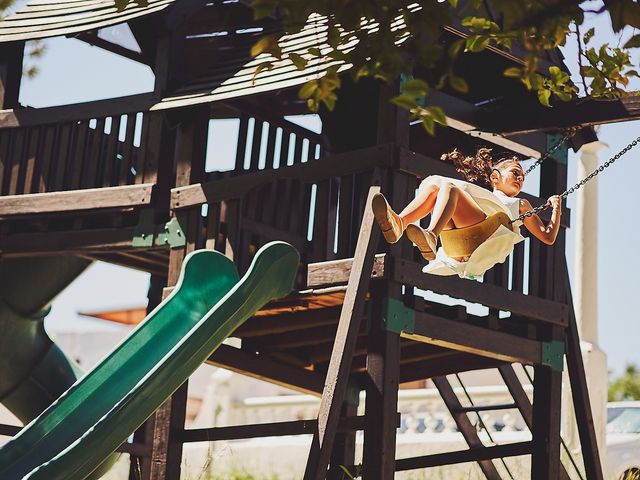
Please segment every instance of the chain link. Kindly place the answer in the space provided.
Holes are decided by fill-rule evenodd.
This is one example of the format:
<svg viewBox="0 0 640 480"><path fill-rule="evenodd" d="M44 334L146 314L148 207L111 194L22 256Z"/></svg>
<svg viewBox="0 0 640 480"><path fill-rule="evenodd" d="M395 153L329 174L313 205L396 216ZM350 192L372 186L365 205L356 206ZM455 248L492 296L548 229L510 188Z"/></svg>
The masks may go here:
<svg viewBox="0 0 640 480"><path fill-rule="evenodd" d="M524 173L525 177L547 159L553 155L558 149L575 135L579 131L581 127L570 127L564 131L563 137L546 152L527 169Z"/></svg>
<svg viewBox="0 0 640 480"><path fill-rule="evenodd" d="M640 136L639 136L624 148L576 184L559 195L561 199L565 199L569 195L573 193L584 185L589 181L607 168L639 143L640 143ZM517 218L511 221L510 223L514 223L518 221L522 221L526 218L531 216L551 207L550 203L545 203L522 214Z"/></svg>

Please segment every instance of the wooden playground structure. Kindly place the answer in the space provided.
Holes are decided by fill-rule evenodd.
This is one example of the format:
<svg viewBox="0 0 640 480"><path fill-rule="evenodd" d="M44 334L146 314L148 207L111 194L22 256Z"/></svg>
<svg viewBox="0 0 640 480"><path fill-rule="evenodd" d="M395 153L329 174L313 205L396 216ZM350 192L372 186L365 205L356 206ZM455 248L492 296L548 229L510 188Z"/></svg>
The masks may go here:
<svg viewBox="0 0 640 480"><path fill-rule="evenodd" d="M314 434L304 479L340 478L339 465L354 470L356 431L364 431L362 479L391 479L397 471L476 461L488 480L502 479L493 459L531 454L531 479L569 479L560 459L560 411L563 364L567 362L587 479L602 479L565 258L565 232L571 215L563 215L563 227L553 248L534 241L519 244L509 260L489 271L482 282L424 275L417 253L408 240L389 246L382 242L368 205L373 194L383 190L395 206L411 199L420 180L431 174L458 176L454 169L436 159L455 145L467 151L488 143L499 149L540 156L557 140L560 128L580 123L584 128L571 140L574 150L596 138L590 125L633 115L633 100L603 108L583 103L571 121L568 107L542 114L527 92L500 73L518 59L497 50L466 57L457 65L461 74L482 68L483 76L470 77L471 94L437 93L430 100L446 109L450 125L431 137L388 101L398 88L366 82L351 84L346 77L335 112L322 112L323 132L318 135L284 118L306 112L296 90L309 73L278 67L254 81L249 49L259 34L278 27L274 21L253 22L250 8L241 2L157 0L145 10L134 5L117 14L107 3L89 2L57 9L55 3L38 2L0 23L0 251L3 258L60 255L75 255L141 269L152 274L150 309L175 285L184 255L200 247L220 250L245 271L258 247L272 240L283 240L297 247L302 259L295 291L288 297L268 305L235 332L242 347L223 345L207 360L210 364L322 397L318 418L290 422L185 430L186 383L135 433L135 441L120 448L132 457L131 479L178 480L184 443L281 435ZM60 35L68 35L152 67L156 77L155 91L146 94L50 108L26 108L18 104L25 41ZM470 448L464 450L396 460L397 392L400 383L431 378ZM445 376L456 372L497 368L514 400L509 404L463 407ZM468 414L492 408L519 410L532 433L531 441L484 447ZM206 143L211 119L239 119L235 168L228 172L205 171ZM539 197L526 196L535 206L567 185L567 148L561 148L541 166ZM102 39L98 29L126 21L140 47L140 53ZM425 300L420 289L486 306L487 315L472 315L466 308ZM512 367L515 362L534 367L534 395L531 403ZM307 47L316 39L312 29L288 40ZM365 415L357 416L357 397L366 390ZM444 37L464 34L453 27L444 29ZM12 435L17 429L2 425L0 434Z"/></svg>

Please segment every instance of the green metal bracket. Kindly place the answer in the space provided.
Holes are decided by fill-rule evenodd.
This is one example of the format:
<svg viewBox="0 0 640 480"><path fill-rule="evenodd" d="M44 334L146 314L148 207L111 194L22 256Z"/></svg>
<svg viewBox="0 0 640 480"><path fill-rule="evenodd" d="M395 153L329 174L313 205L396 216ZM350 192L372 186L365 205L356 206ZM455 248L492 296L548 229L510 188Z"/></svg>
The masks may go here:
<svg viewBox="0 0 640 480"><path fill-rule="evenodd" d="M557 162L563 165L567 165L568 159L569 141L565 141L551 156L551 158ZM546 139L546 151L548 151L552 148L559 142L563 139L563 134L547 134Z"/></svg>
<svg viewBox="0 0 640 480"><path fill-rule="evenodd" d="M541 348L541 358L542 364L550 367L555 371L563 371L564 363L564 357L565 349L563 341L554 340L549 342L543 342Z"/></svg>
<svg viewBox="0 0 640 480"><path fill-rule="evenodd" d="M385 298L383 302L383 328L387 331L399 334L402 332L413 333L415 326L415 310L406 307L403 302L392 298Z"/></svg>
<svg viewBox="0 0 640 480"><path fill-rule="evenodd" d="M145 209L140 212L139 220L134 232L134 236L132 240L132 247L149 247L153 246L154 234L155 234L154 215L154 209Z"/></svg>
<svg viewBox="0 0 640 480"><path fill-rule="evenodd" d="M182 246L186 245L186 236L176 216L165 224L163 231L158 234L157 239L157 245L168 245L172 248L182 247Z"/></svg>
<svg viewBox="0 0 640 480"><path fill-rule="evenodd" d="M157 228L154 222L154 214L153 210L143 210L140 214L139 222L135 230L132 242L132 247L153 247L155 238L155 245L169 245L172 249L186 245L186 238L184 231L177 218L172 219L164 225L159 233L155 233Z"/></svg>

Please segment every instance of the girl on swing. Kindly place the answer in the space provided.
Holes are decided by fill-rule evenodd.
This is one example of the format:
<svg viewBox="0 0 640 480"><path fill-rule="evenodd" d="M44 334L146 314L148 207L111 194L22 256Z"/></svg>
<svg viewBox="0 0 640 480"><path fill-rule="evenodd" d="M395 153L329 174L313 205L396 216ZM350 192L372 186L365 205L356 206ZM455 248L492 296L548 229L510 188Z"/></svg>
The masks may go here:
<svg viewBox="0 0 640 480"><path fill-rule="evenodd" d="M503 211L512 221L533 208L527 200L516 198L522 189L525 173L516 156L493 161L490 148L480 148L474 157L466 157L456 149L442 156L442 160L453 162L457 170L469 181L464 181L438 176L429 176L421 182L416 197L398 214L391 208L382 194L375 195L372 204L373 212L387 242L396 243L406 230L407 236L417 247L424 258L430 262L423 270L427 273L442 275L456 275L472 279L481 276L497 263L503 263L516 244L524 239L518 230L522 222L530 233L548 246L554 243L560 226L561 208L561 198L555 195L547 199L553 210L550 221L546 226L536 214L518 221L501 225L468 256L460 257L449 257L442 248L437 249L437 240L443 230L458 229L478 224L493 214ZM421 228L417 222L431 213L430 223L426 229ZM483 183L491 187L491 191L471 182Z"/></svg>

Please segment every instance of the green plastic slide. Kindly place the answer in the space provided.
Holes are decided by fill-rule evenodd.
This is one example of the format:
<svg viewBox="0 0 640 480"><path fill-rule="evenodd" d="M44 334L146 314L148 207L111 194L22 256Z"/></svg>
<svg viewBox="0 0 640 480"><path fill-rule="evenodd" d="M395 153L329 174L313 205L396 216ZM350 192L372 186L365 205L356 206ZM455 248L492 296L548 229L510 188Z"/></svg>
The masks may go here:
<svg viewBox="0 0 640 480"><path fill-rule="evenodd" d="M171 295L149 314L146 320L105 359L77 382L46 410L0 450L0 478L4 480L35 479L55 480L59 479L78 480L84 479L140 426L211 354L234 330L266 303L290 293L299 262L299 255L293 247L283 242L272 242L259 250L245 276L239 280L233 263L221 254L213 251L196 251L187 256L183 264L179 281Z"/></svg>

